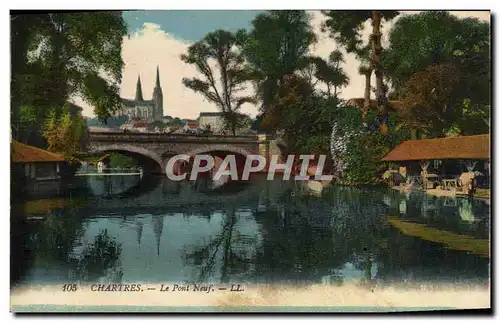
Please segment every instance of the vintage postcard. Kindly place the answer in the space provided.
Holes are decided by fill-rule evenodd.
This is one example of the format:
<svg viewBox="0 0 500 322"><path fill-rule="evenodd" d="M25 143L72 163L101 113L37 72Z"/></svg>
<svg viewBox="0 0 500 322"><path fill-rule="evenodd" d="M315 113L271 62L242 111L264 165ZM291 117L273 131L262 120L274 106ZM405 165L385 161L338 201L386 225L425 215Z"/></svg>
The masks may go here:
<svg viewBox="0 0 500 322"><path fill-rule="evenodd" d="M381 312L478 309L478 313L491 310L490 193L491 37L490 11L419 11L337 10L217 11L130 10L126 11L10 11L11 58L10 185L10 311L20 312Z"/></svg>

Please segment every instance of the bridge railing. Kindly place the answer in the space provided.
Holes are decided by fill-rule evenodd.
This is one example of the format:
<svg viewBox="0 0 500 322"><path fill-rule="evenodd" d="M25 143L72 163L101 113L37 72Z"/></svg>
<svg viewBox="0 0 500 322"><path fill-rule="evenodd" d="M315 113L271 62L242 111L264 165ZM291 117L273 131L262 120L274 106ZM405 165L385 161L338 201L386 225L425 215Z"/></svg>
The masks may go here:
<svg viewBox="0 0 500 322"><path fill-rule="evenodd" d="M238 135L234 136L230 135L215 135L193 134L152 133L143 133L139 132L135 133L127 132L89 132L90 140L120 141L148 141L152 140L165 141L165 140L172 141L218 141L241 142L257 142L262 140L262 135L254 134L256 135Z"/></svg>

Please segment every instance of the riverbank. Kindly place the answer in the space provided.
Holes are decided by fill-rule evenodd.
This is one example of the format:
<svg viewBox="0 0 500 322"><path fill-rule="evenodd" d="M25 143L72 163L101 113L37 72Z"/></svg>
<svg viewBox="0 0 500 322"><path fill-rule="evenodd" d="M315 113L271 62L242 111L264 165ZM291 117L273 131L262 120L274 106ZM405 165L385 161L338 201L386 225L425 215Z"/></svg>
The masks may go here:
<svg viewBox="0 0 500 322"><path fill-rule="evenodd" d="M449 190L430 189L428 190L415 190L411 189L406 191L404 186L394 186L391 188L400 192L419 191L426 194L439 197L469 197L465 193L449 191ZM475 193L473 194L473 198L490 202L490 189L476 189Z"/></svg>
<svg viewBox="0 0 500 322"><path fill-rule="evenodd" d="M466 309L491 308L489 286L415 285L398 285L372 288L351 283L340 286L321 285L303 286L270 285L240 286L243 291L237 292L218 289L216 284L212 292L188 291L174 291L160 292L161 285L141 285L141 292L93 292L89 286L80 286L76 292L63 292L60 286L32 287L15 288L11 293L11 308L14 312L43 310L47 305L60 311L106 311L135 310L143 312L154 311L192 311L195 307L212 311L251 311L256 310L275 311L302 311L309 308L316 312L348 310L352 312L409 310L414 311L436 309ZM153 287L155 290L146 290Z"/></svg>

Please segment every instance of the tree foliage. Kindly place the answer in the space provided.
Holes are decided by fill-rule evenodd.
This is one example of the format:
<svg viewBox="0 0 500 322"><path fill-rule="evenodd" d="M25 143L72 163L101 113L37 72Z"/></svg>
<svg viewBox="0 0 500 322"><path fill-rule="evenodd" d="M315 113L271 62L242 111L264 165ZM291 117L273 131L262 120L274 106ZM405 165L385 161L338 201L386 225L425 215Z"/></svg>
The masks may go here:
<svg viewBox="0 0 500 322"><path fill-rule="evenodd" d="M305 11L291 10L282 10L278 11L268 11L257 16L252 22L252 29L248 32L244 30L238 31L238 40L245 58L252 72L257 91L257 95L261 101L261 112L265 111L272 103L286 75L290 75L308 65L308 55L310 45L316 42L316 37L309 23L309 16Z"/></svg>
<svg viewBox="0 0 500 322"><path fill-rule="evenodd" d="M20 107L25 106L36 109L37 122L43 125L45 115L55 107L62 107L72 96L79 95L94 108L94 112L100 120L105 120L121 104L117 87L121 81L123 62L121 57L122 39L126 32L126 26L120 12L82 12L80 13L43 13L31 15L21 14L11 15L11 35L12 57L11 90L13 123L19 122Z"/></svg>
<svg viewBox="0 0 500 322"><path fill-rule="evenodd" d="M297 75L290 75L284 78L284 81L278 92L273 105L269 110L265 112L260 126L266 129L280 132L288 150L294 153L301 153L324 154L328 153L329 137L331 131L332 107L337 101L336 99L326 99L315 94L314 90L306 79Z"/></svg>
<svg viewBox="0 0 500 322"><path fill-rule="evenodd" d="M433 136L442 136L452 132L466 135L484 133L489 131L491 84L490 36L489 24L474 18L461 19L447 12L424 12L419 14L404 16L396 22L390 33L390 45L384 56L383 64L387 71L386 75L392 85L395 97L404 101L406 121Z"/></svg>
<svg viewBox="0 0 500 322"><path fill-rule="evenodd" d="M382 173L388 166L379 160L398 144L410 138L410 130L408 126L402 126L400 118L396 113L389 113L388 123L393 129L390 135L384 135L371 126L366 126L366 124L373 124L377 116L375 111L369 111L363 119L362 113L359 109L345 106L341 106L334 111L334 117L333 128L331 138L331 151L334 159L333 170L333 174L336 175L340 183L356 185L359 184L374 184L378 183Z"/></svg>
<svg viewBox="0 0 500 322"><path fill-rule="evenodd" d="M326 85L327 89L325 94L330 97L336 97L339 93L339 89L348 85L349 79L347 75L343 70L341 66L345 61L342 52L338 50L335 50L329 55L328 60L325 60L320 57L309 57L310 62L314 67L314 75L316 79Z"/></svg>
<svg viewBox="0 0 500 322"><path fill-rule="evenodd" d="M489 86L482 86L490 81L490 27L488 23L474 18L461 19L447 12L439 11L430 11L412 15L406 15L396 21L389 34L389 46L384 54L383 64L394 91L400 91L413 74L425 70L429 65L450 63L459 64L461 72L467 71L471 73L477 73L476 84L481 76L484 80L475 89L479 91L478 96L489 96L484 94L489 93Z"/></svg>
<svg viewBox="0 0 500 322"><path fill-rule="evenodd" d="M227 31L221 30L209 33L201 40L188 48L188 53L181 55L181 60L188 64L193 64L205 79L193 78L183 78L183 84L194 91L200 93L209 101L216 104L221 111L223 117L230 125L233 135L235 135L238 119L238 111L244 103L253 103L253 96L237 95L246 89L246 84L250 78L249 72L244 66L244 60L242 56L236 49L236 40L235 35ZM212 68L214 62L219 72L220 77L218 79L216 73Z"/></svg>
<svg viewBox="0 0 500 322"><path fill-rule="evenodd" d="M385 133L387 129L388 105L388 101L386 96L387 88L383 81L384 73L381 63L382 51L381 36L382 38L381 27L383 20L388 21L396 17L399 13L396 11L322 11L327 18L323 24L322 29L329 32L330 36L346 49L347 53L354 53L363 60L366 60L369 51L370 55L369 62L366 72L368 82L372 70L375 74L376 78L376 94L379 117L379 121L381 126L381 131ZM372 28L372 32L370 36L370 43L368 47L362 42L362 32L364 28L364 23L371 19Z"/></svg>
<svg viewBox="0 0 500 322"><path fill-rule="evenodd" d="M402 101L405 108L402 112L405 121L415 129L419 129L433 137L440 137L452 132L460 134L480 134L488 131L489 105L472 105L470 99L464 98L460 82L462 78L461 71L452 64L430 65L426 70L413 74L406 83Z"/></svg>
<svg viewBox="0 0 500 322"><path fill-rule="evenodd" d="M53 109L49 111L43 125L43 136L47 143L49 151L56 152L64 155L66 159L71 161L77 153L82 151L85 149L87 142L87 132L86 123L80 113L72 114L67 105L65 105L62 113L58 116L56 109Z"/></svg>

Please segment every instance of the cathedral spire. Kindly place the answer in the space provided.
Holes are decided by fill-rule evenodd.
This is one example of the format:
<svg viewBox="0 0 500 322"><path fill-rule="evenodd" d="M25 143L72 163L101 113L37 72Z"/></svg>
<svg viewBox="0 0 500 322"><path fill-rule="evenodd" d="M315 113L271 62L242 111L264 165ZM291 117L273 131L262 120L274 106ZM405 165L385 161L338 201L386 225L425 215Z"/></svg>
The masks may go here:
<svg viewBox="0 0 500 322"><path fill-rule="evenodd" d="M140 75L138 75L137 85L136 86L136 90L135 101L143 101L142 88L141 86Z"/></svg>
<svg viewBox="0 0 500 322"><path fill-rule="evenodd" d="M156 85L155 86L156 88L160 88L161 90L160 81L159 70L159 66L157 65L156 81Z"/></svg>
<svg viewBox="0 0 500 322"><path fill-rule="evenodd" d="M160 83L159 68L157 64L156 83L153 92L154 110L153 115L155 120L157 120L161 121L163 116L163 95Z"/></svg>

